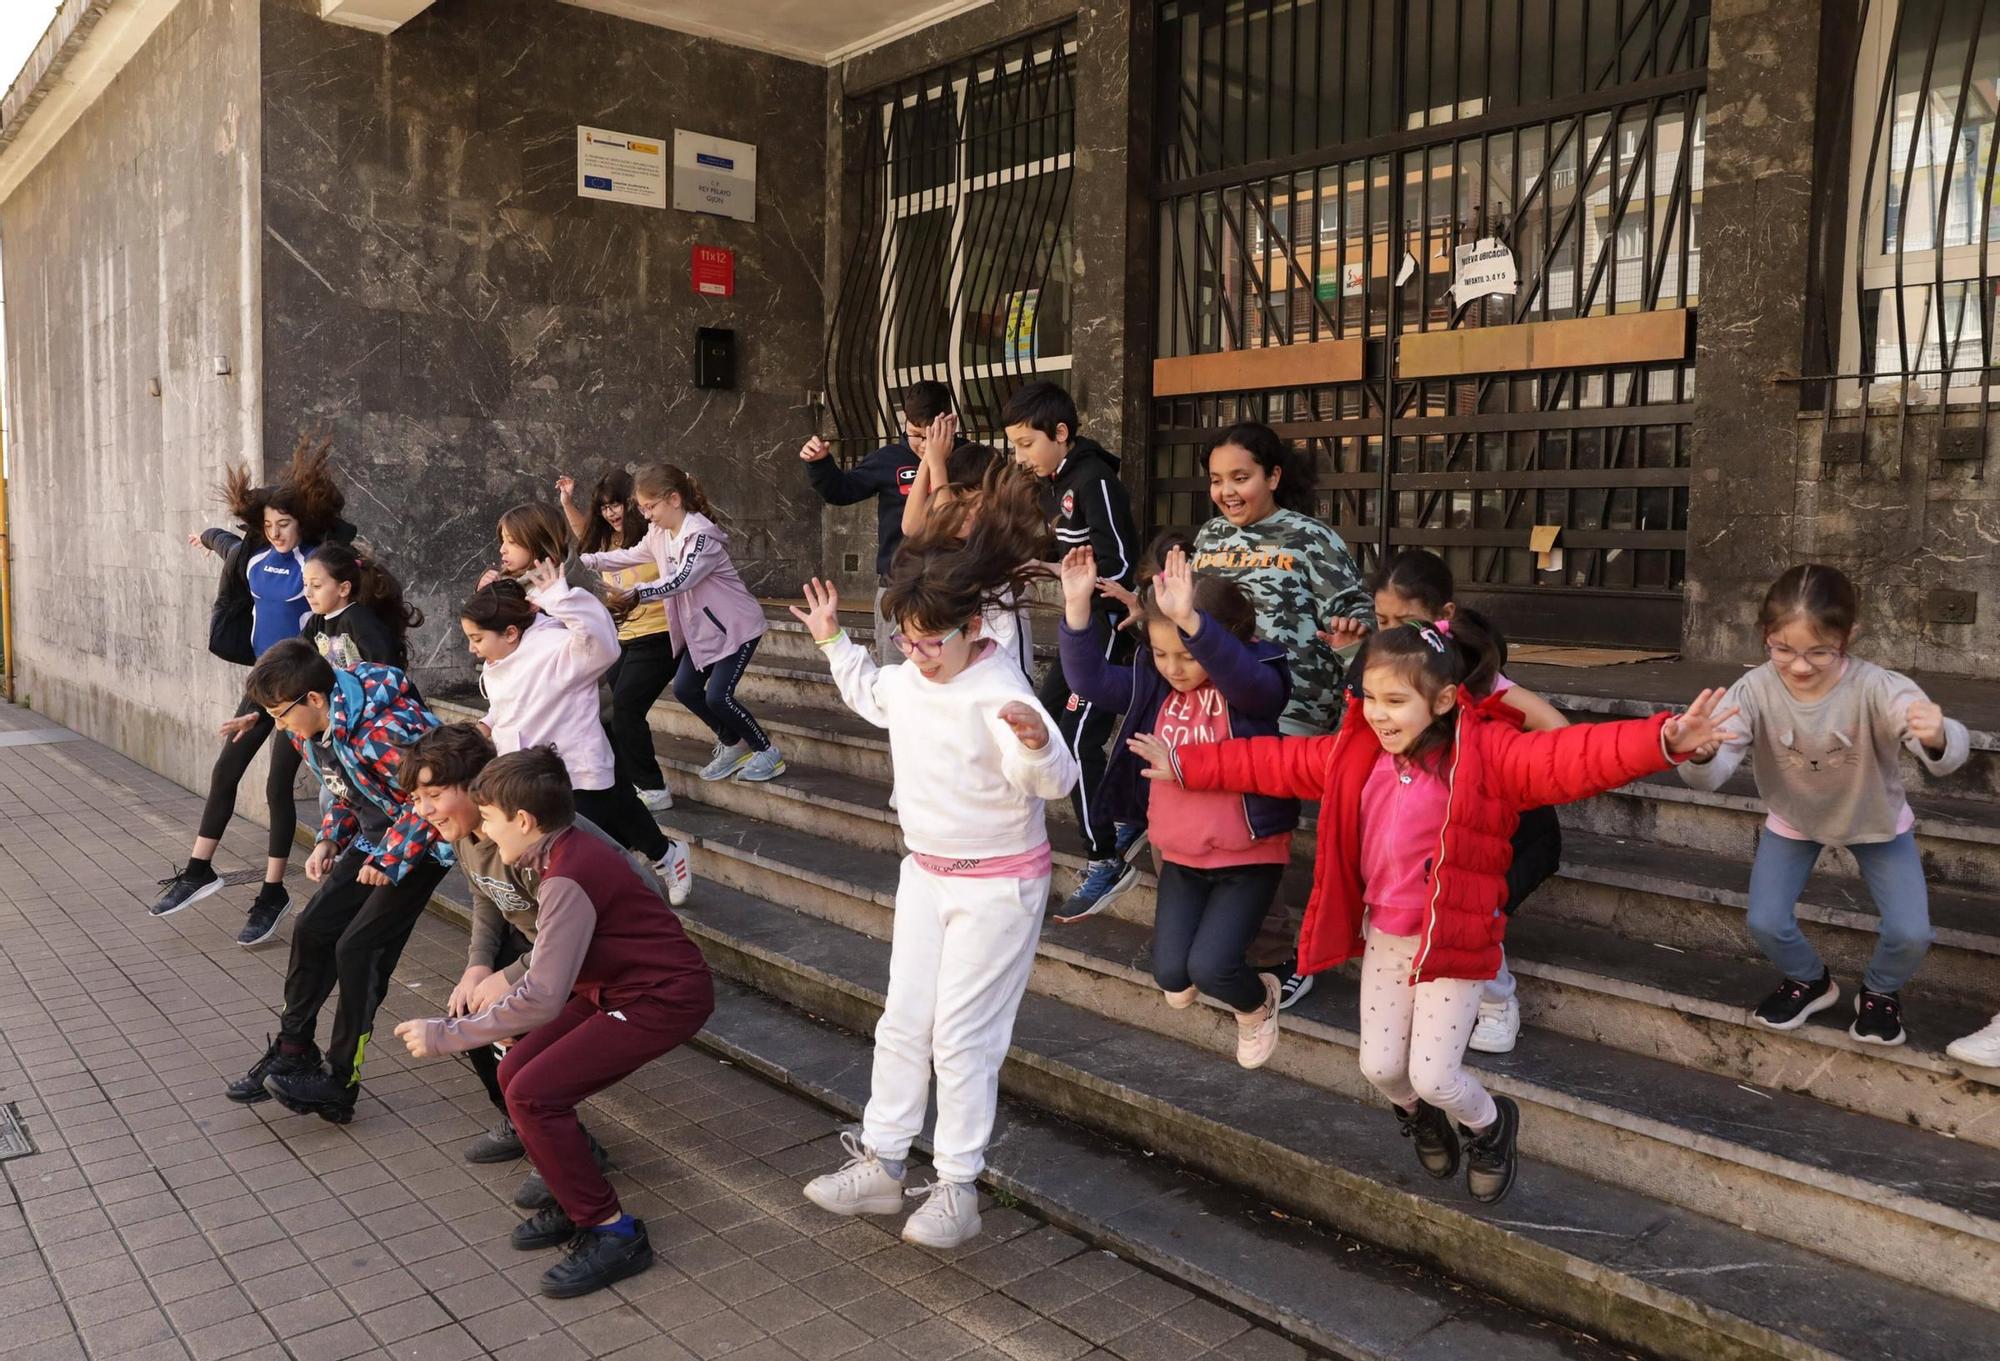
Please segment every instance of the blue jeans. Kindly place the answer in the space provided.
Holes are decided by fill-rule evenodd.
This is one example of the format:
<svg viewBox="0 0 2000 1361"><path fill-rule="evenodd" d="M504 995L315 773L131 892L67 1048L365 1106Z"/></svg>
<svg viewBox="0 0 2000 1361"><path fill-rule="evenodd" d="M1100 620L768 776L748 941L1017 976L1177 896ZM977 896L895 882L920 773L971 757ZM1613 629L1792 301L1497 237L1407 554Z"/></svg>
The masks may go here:
<svg viewBox="0 0 2000 1361"><path fill-rule="evenodd" d="M760 640L753 639L706 668L696 666L686 648L681 650L671 688L679 702L715 733L719 742L732 746L741 742L760 752L773 745L764 731L736 698L735 690Z"/></svg>
<svg viewBox="0 0 2000 1361"><path fill-rule="evenodd" d="M1912 977L1933 941L1926 885L1913 833L1907 832L1888 842L1851 846L1879 915L1878 944L1862 980L1867 991L1895 993ZM1760 835L1749 887L1748 928L1765 954L1790 980L1815 982L1825 969L1822 958L1796 926L1796 904L1822 849L1820 843L1777 835L1766 829Z"/></svg>
<svg viewBox="0 0 2000 1361"><path fill-rule="evenodd" d="M1159 874L1152 962L1156 982L1166 992L1180 992L1192 985L1243 1014L1265 1006L1265 988L1244 958L1275 898L1284 865L1256 864L1209 869L1194 868L1164 861Z"/></svg>

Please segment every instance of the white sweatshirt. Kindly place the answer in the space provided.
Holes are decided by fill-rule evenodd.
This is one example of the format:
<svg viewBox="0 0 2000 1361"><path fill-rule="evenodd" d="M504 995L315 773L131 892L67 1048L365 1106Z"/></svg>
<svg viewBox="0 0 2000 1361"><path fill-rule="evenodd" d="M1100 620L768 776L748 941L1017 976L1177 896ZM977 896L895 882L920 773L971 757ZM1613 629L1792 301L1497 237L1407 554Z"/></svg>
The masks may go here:
<svg viewBox="0 0 2000 1361"><path fill-rule="evenodd" d="M606 607L591 594L560 581L543 591L530 593L529 600L545 612L526 629L515 652L482 668L481 687L490 702L486 720L498 753L504 754L543 744L553 745L561 756L575 790L609 789L614 779L614 756L600 719L598 681L621 655L616 626Z"/></svg>
<svg viewBox="0 0 2000 1361"><path fill-rule="evenodd" d="M825 650L843 701L865 720L888 730L900 824L911 851L956 859L988 858L1030 851L1047 842L1044 801L1066 797L1079 777L1078 765L1014 659L992 648L947 683L927 680L915 665L906 663L878 668L869 653L845 635ZM1048 727L1049 741L1039 752L1026 749L997 714L1016 700L1030 707Z"/></svg>

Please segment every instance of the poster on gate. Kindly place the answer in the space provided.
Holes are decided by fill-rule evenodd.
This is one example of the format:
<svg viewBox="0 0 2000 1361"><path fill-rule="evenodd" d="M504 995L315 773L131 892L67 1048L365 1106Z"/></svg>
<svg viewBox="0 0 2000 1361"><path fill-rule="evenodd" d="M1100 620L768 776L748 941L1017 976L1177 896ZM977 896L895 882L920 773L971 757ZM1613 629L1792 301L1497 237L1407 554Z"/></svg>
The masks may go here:
<svg viewBox="0 0 2000 1361"><path fill-rule="evenodd" d="M1456 247L1453 252L1454 282L1450 287L1455 307L1462 307L1472 300L1493 295L1514 296L1518 285L1517 266L1511 249L1494 237L1487 236L1469 245Z"/></svg>

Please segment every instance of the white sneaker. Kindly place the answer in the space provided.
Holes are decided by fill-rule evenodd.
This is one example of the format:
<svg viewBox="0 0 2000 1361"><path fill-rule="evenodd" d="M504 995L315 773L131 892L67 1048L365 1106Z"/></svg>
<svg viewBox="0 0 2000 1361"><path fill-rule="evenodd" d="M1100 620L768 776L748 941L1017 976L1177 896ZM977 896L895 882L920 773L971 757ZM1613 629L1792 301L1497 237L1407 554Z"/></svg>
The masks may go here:
<svg viewBox="0 0 2000 1361"><path fill-rule="evenodd" d="M907 1242L936 1249L952 1249L969 1242L979 1235L982 1225L978 1209L978 1191L975 1185L940 1180L929 1186L907 1192L912 1197L923 1197L923 1203L906 1221L901 1236Z"/></svg>
<svg viewBox="0 0 2000 1361"><path fill-rule="evenodd" d="M1515 1046L1520 1026L1520 1014L1517 998L1509 997L1503 1001L1495 1002L1482 999L1478 1011L1478 1018L1467 1045L1474 1051L1490 1054L1504 1054L1512 1051Z"/></svg>
<svg viewBox="0 0 2000 1361"><path fill-rule="evenodd" d="M781 752L773 746L754 754L740 769L740 778L745 781L758 782L767 781L785 773L786 764Z"/></svg>
<svg viewBox="0 0 2000 1361"><path fill-rule="evenodd" d="M1273 974L1264 973L1257 975L1265 990L1266 1001L1263 1007L1251 1013L1236 1015L1239 1028L1237 1058L1240 1066L1247 1069L1258 1069L1267 1062L1276 1048L1280 1032L1280 980Z"/></svg>
<svg viewBox="0 0 2000 1361"><path fill-rule="evenodd" d="M837 1171L817 1177L805 1186L804 1193L812 1203L830 1212L843 1215L873 1214L886 1215L900 1212L904 1202L903 1180L890 1175L876 1156L851 1132L843 1132L839 1140L851 1159Z"/></svg>
<svg viewBox="0 0 2000 1361"><path fill-rule="evenodd" d="M1969 1065L1990 1068L2000 1068L2000 1015L1996 1015L1989 1025L1948 1045L1946 1051L1949 1056Z"/></svg>
<svg viewBox="0 0 2000 1361"><path fill-rule="evenodd" d="M718 742L713 749L711 760L699 773L700 780L711 782L729 778L750 761L754 754L747 743L741 742L731 745Z"/></svg>
<svg viewBox="0 0 2000 1361"><path fill-rule="evenodd" d="M1198 987L1191 986L1179 992L1167 992L1163 990L1163 996L1168 1006L1174 1009L1186 1009L1194 1004L1198 996Z"/></svg>
<svg viewBox="0 0 2000 1361"><path fill-rule="evenodd" d="M640 801L648 810L655 813L670 810L674 805L673 796L670 789L663 787L655 790L637 790Z"/></svg>
<svg viewBox="0 0 2000 1361"><path fill-rule="evenodd" d="M669 905L676 907L682 906L690 897L694 881L685 844L677 839L670 839L667 850L651 867L665 886Z"/></svg>

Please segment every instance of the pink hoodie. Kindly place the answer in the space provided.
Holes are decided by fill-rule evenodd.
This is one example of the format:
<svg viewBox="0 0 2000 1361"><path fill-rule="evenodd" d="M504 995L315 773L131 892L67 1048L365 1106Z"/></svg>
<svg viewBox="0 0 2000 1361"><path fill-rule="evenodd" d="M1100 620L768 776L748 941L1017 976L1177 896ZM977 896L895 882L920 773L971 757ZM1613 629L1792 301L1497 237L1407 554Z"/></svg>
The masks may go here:
<svg viewBox="0 0 2000 1361"><path fill-rule="evenodd" d="M655 562L661 580L641 585L635 594L641 603L665 599L671 637L690 654L696 667L707 668L764 634L768 624L760 606L741 581L727 553L728 534L705 515L689 512L675 535L654 524L637 546L580 556L583 566L599 572Z"/></svg>
<svg viewBox="0 0 2000 1361"><path fill-rule="evenodd" d="M574 789L587 790L609 789L614 779L614 757L599 715L598 680L621 655L616 626L604 605L589 593L560 581L545 590L530 593L529 599L545 613L526 629L514 654L484 665L480 684L490 703L486 721L500 754L551 743L563 759Z"/></svg>

